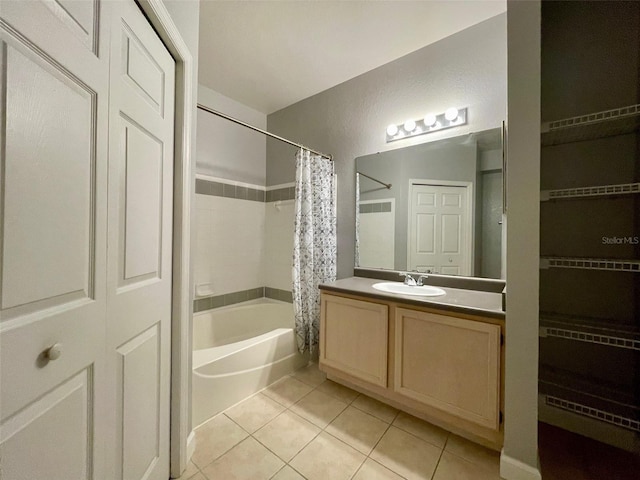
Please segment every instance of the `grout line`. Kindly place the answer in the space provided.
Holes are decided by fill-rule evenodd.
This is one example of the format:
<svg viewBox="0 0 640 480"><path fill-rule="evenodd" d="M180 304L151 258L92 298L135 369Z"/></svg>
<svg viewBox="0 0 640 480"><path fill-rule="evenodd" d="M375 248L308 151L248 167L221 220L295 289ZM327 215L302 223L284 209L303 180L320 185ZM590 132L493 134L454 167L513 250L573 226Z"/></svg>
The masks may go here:
<svg viewBox="0 0 640 480"><path fill-rule="evenodd" d="M439 465L440 462L445 451L445 449L449 439L449 435L447 435L447 437L440 453L436 466L432 475L432 479L434 478L437 472Z"/></svg>

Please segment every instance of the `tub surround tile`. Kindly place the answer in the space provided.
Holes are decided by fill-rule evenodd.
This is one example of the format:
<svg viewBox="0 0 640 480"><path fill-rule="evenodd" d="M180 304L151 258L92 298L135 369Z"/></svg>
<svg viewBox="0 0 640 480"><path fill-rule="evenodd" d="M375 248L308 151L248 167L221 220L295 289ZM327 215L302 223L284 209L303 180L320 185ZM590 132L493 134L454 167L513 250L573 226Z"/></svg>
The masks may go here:
<svg viewBox="0 0 640 480"><path fill-rule="evenodd" d="M446 442L449 435L449 432L411 415L404 412L400 412L392 424L394 426L414 435L419 438L440 448L444 448Z"/></svg>
<svg viewBox="0 0 640 480"><path fill-rule="evenodd" d="M268 287L257 287L250 289L219 295L195 299L193 307L195 313L202 312L210 309L233 305L239 303L261 298L271 298L292 304L292 295L290 291L275 289Z"/></svg>
<svg viewBox="0 0 640 480"><path fill-rule="evenodd" d="M243 440L248 437L248 433L222 413L195 430L196 440L196 449L191 459L194 464L201 469L228 451Z"/></svg>
<svg viewBox="0 0 640 480"><path fill-rule="evenodd" d="M323 431L310 443L291 461L291 466L309 480L347 480L352 477L366 458L363 454Z"/></svg>
<svg viewBox="0 0 640 480"><path fill-rule="evenodd" d="M330 380L326 380L326 381L319 385L316 389L331 396L345 403L349 404L353 402L359 394L355 391L349 388L339 384Z"/></svg>
<svg viewBox="0 0 640 480"><path fill-rule="evenodd" d="M253 188L248 186L196 178L196 194L211 196L216 196L242 200L256 201L261 203L279 201L290 200L295 198L295 187L290 186L266 190L263 188Z"/></svg>
<svg viewBox="0 0 640 480"><path fill-rule="evenodd" d="M370 458L368 458L361 467L353 478L353 480L403 480L403 478Z"/></svg>
<svg viewBox="0 0 640 480"><path fill-rule="evenodd" d="M366 455L370 453L389 427L390 425L375 417L350 406L341 413L325 430L325 431Z"/></svg>
<svg viewBox="0 0 640 480"><path fill-rule="evenodd" d="M297 370L292 374L293 377L301 381L310 385L315 388L326 380L326 374L318 369L318 364L311 362L306 366Z"/></svg>
<svg viewBox="0 0 640 480"><path fill-rule="evenodd" d="M332 421L347 407L347 404L315 389L290 408L295 413L310 421L321 428L325 428Z"/></svg>
<svg viewBox="0 0 640 480"><path fill-rule="evenodd" d="M392 423L398 413L397 409L365 395L361 394L353 401L352 406L372 415L387 423Z"/></svg>
<svg viewBox="0 0 640 480"><path fill-rule="evenodd" d="M313 390L313 387L290 376L287 376L266 388L262 393L286 407L289 407Z"/></svg>
<svg viewBox="0 0 640 480"><path fill-rule="evenodd" d="M284 462L277 457L253 438L248 438L239 444L205 468L203 470L204 475L210 479L239 480L268 480L284 466Z"/></svg>
<svg viewBox="0 0 640 480"><path fill-rule="evenodd" d="M289 461L320 433L321 429L291 411L287 410L256 432L253 436L260 442L285 462Z"/></svg>
<svg viewBox="0 0 640 480"><path fill-rule="evenodd" d="M370 457L408 480L416 480L431 479L439 460L442 450L439 448L395 427L391 426L375 448Z"/></svg>
<svg viewBox="0 0 640 480"><path fill-rule="evenodd" d="M432 480L500 480L499 467L499 462L491 466L482 466L468 461L449 452L445 451L443 453L434 476Z"/></svg>
<svg viewBox="0 0 640 480"><path fill-rule="evenodd" d="M288 465L287 465L279 471L271 480L305 480L305 478Z"/></svg>
<svg viewBox="0 0 640 480"><path fill-rule="evenodd" d="M489 449L458 436L451 433L445 447L445 451L456 455L472 463L489 468L495 468L496 465L499 465L500 453L496 451Z"/></svg>
<svg viewBox="0 0 640 480"><path fill-rule="evenodd" d="M226 411L225 414L249 433L253 433L273 419L283 411L285 407L261 393L255 395Z"/></svg>

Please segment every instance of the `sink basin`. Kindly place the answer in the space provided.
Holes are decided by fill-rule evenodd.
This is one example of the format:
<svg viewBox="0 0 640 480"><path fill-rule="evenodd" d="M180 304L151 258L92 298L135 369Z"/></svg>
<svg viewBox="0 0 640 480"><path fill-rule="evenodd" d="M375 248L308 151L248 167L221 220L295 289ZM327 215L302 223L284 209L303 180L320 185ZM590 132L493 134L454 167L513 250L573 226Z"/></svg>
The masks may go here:
<svg viewBox="0 0 640 480"><path fill-rule="evenodd" d="M439 288L431 286L410 286L403 283L395 282L381 282L372 285L374 289L386 292L405 295L426 296L441 296L446 294L446 292Z"/></svg>

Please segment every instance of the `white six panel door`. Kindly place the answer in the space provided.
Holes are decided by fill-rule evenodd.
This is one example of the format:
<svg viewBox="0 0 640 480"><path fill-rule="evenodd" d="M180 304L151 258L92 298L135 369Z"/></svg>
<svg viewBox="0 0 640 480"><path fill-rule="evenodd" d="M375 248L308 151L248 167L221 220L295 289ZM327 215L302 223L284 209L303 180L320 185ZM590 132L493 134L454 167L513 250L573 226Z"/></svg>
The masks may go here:
<svg viewBox="0 0 640 480"><path fill-rule="evenodd" d="M111 45L110 142L109 169L107 318L109 372L113 375L111 383L115 387L116 405L109 422L114 428L114 458L108 463L115 468L108 478L130 480L154 479L165 480L169 477L169 408L171 293L174 97L174 61L137 6L132 1L122 5L112 19Z"/></svg>
<svg viewBox="0 0 640 480"><path fill-rule="evenodd" d="M454 275L471 275L471 269L470 214L467 201L468 197L467 187L413 184L410 191L408 262L408 269L421 272Z"/></svg>
<svg viewBox="0 0 640 480"><path fill-rule="evenodd" d="M107 437L104 415L109 405L105 358L107 174L109 62L108 29L101 28L99 2L11 2L0 2L0 25L2 68L2 139L1 198L0 435L1 478L8 480L53 480L104 478L104 448Z"/></svg>
<svg viewBox="0 0 640 480"><path fill-rule="evenodd" d="M174 62L133 0L112 3L86 0L1 1L0 6L0 29L2 140L3 144L0 188L0 451L2 480L165 479L169 477L169 359L170 353L174 71Z"/></svg>

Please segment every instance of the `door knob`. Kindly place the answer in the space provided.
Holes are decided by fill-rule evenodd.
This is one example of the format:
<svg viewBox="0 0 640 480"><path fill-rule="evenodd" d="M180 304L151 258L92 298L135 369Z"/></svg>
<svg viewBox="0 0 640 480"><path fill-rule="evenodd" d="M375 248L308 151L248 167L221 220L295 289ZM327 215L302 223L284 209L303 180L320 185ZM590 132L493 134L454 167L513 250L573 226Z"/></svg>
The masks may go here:
<svg viewBox="0 0 640 480"><path fill-rule="evenodd" d="M51 361L53 361L57 359L61 356L62 352L62 344L58 343L55 343L43 352L43 356L47 359Z"/></svg>

